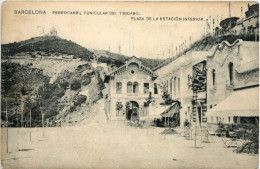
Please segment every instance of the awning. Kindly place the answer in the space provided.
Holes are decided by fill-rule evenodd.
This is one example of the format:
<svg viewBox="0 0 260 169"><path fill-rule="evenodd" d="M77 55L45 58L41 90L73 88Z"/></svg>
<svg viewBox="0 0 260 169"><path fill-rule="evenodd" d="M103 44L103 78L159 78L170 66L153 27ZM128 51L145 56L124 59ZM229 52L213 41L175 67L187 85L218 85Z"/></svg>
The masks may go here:
<svg viewBox="0 0 260 169"><path fill-rule="evenodd" d="M211 109L207 112L207 116L213 116L224 117L231 116L250 117L254 117L259 116L259 87L253 87L255 88L245 89L235 91L229 96L219 104L215 107Z"/></svg>
<svg viewBox="0 0 260 169"><path fill-rule="evenodd" d="M162 113L161 114L162 117L172 117L175 115L173 114L179 113L179 107L178 103L175 103L172 105L166 110Z"/></svg>
<svg viewBox="0 0 260 169"><path fill-rule="evenodd" d="M152 106L150 112L149 110L149 114L146 116L142 116L138 117L141 119L139 120L152 119L157 118L161 118L161 113L166 110L170 108L172 105L163 105L157 104L156 106Z"/></svg>

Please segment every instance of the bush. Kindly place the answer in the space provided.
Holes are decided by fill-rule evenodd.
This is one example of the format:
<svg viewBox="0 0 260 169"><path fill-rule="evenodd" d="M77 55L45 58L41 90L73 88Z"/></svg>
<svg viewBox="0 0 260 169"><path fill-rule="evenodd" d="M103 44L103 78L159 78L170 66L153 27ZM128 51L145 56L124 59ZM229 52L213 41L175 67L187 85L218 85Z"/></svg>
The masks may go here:
<svg viewBox="0 0 260 169"><path fill-rule="evenodd" d="M81 84L80 81L76 80L72 82L71 86L71 90L74 90L75 91L81 88Z"/></svg>
<svg viewBox="0 0 260 169"><path fill-rule="evenodd" d="M82 84L85 86L89 85L91 82L91 77L89 75L85 75L83 76L83 80Z"/></svg>
<svg viewBox="0 0 260 169"><path fill-rule="evenodd" d="M84 95L79 95L76 100L76 102L74 102L74 105L75 107L82 104L83 103L87 100L87 97Z"/></svg>
<svg viewBox="0 0 260 169"><path fill-rule="evenodd" d="M69 86L69 82L65 81L60 84L61 88L65 89Z"/></svg>

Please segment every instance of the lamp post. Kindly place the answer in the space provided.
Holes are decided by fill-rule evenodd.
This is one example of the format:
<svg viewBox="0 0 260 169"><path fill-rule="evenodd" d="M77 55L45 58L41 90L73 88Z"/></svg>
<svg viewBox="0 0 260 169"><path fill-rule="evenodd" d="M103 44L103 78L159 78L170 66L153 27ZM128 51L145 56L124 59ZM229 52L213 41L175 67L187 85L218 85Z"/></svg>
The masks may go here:
<svg viewBox="0 0 260 169"><path fill-rule="evenodd" d="M192 104L193 110L192 108L193 116L195 113L195 118L193 118L193 122L195 122L195 138L194 142L195 146L194 148L200 148L198 147L197 146L197 141L196 143L197 137L197 132L198 114L198 93L201 92L205 92L206 90L206 72L207 74L206 67L206 61L203 61L193 66L192 71L193 69L193 76L188 79L192 81L191 88L192 86L193 96Z"/></svg>

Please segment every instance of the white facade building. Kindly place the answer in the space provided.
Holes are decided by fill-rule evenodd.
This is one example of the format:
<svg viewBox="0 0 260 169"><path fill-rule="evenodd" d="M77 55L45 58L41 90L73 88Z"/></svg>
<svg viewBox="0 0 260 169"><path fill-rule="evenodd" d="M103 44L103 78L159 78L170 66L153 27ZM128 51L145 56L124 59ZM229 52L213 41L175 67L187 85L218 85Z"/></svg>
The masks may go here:
<svg viewBox="0 0 260 169"><path fill-rule="evenodd" d="M194 65L206 60L206 59L209 54L209 52L201 51L191 51L193 52L188 52L184 54L177 58L167 65L155 71L157 72L159 76L158 80L162 83L166 83L168 87L168 92L171 96L173 100L177 100L181 102L180 117L180 126L183 126L185 121L186 120L192 123L193 122L192 105L193 92L191 88L191 84L190 79L192 76L193 71L193 67ZM201 100L206 99L206 92L202 93L199 93L198 98L198 100ZM201 113L201 118L198 122L202 125L206 124L206 122L203 122L202 118L206 118L202 116L202 112ZM200 111L203 111L201 106Z"/></svg>
<svg viewBox="0 0 260 169"><path fill-rule="evenodd" d="M105 104L105 110L107 115L110 120L117 119L128 119L126 120L135 119L141 119L148 116L151 111L151 104L147 104L147 99L151 91L152 97L156 100L159 96L159 89L158 85L156 81L158 75L150 69L144 66L140 60L133 56L128 60L126 61L124 65L118 68L107 74L105 79L106 85L106 91L105 95L106 99Z"/></svg>
<svg viewBox="0 0 260 169"><path fill-rule="evenodd" d="M243 119L240 118L243 118L249 121L254 117L258 117L259 107L259 42L249 42L238 40L235 43L231 44L225 41L218 46L213 54L209 56L207 60L208 78L207 96L208 98L208 110L207 114L208 118L208 124L230 124L243 123Z"/></svg>

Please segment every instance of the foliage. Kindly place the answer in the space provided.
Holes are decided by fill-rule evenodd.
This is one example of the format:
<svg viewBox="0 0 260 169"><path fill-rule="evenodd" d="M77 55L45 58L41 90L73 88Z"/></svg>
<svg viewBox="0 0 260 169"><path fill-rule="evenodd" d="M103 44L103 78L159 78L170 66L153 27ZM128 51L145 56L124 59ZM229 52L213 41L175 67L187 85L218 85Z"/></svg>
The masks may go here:
<svg viewBox="0 0 260 169"><path fill-rule="evenodd" d="M74 80L71 84L71 90L74 90L75 91L81 88L81 82L78 80Z"/></svg>
<svg viewBox="0 0 260 169"><path fill-rule="evenodd" d="M68 86L69 88L69 82L65 81L63 82L61 82L60 85L61 88L66 89Z"/></svg>
<svg viewBox="0 0 260 169"><path fill-rule="evenodd" d="M118 67L122 66L126 60L130 59L129 58L128 56L111 52L107 51L102 51L104 54L100 56L99 55L98 61L101 62L109 64L113 64ZM144 66L148 67L152 69L155 67L156 67L164 60L162 59L158 59L142 58L138 58L139 60L143 62Z"/></svg>
<svg viewBox="0 0 260 169"><path fill-rule="evenodd" d="M24 41L11 43L2 45L2 49L1 53L3 58L21 53L22 52L28 52L30 56L34 58L36 54L43 56L48 56L62 54L71 55L75 58L80 58L88 61L93 60L94 53L90 51L86 48L79 45L69 40L63 39L57 36L39 36L41 37L32 38ZM98 57L98 61L103 63L112 64L116 65L118 67L122 66L129 57L121 54L114 53L107 51L103 51L105 56L102 55ZM143 64L151 69L158 66L164 60L160 59L139 58L143 63Z"/></svg>
<svg viewBox="0 0 260 169"><path fill-rule="evenodd" d="M83 76L82 77L82 84L85 86L89 85L91 82L91 77L87 74Z"/></svg>
<svg viewBox="0 0 260 169"><path fill-rule="evenodd" d="M42 112L40 113L44 113L46 118L48 118L57 115L59 111L59 105L58 100L65 95L65 91L62 87L61 89L57 83L53 83L55 84L44 84L43 86L39 87L38 92L39 96L37 100L37 102L38 102Z"/></svg>
<svg viewBox="0 0 260 169"><path fill-rule="evenodd" d="M87 96L83 95L78 95L75 102L74 103L75 108L76 106L80 106L82 104L87 100Z"/></svg>
<svg viewBox="0 0 260 169"><path fill-rule="evenodd" d="M2 45L2 55L7 56L14 55L23 52L29 52L40 51L44 52L48 54L53 53L58 53L77 56L76 57L88 60L92 59L93 55L94 54L87 49L73 42L54 36L42 36L40 37L33 38L24 41L7 44Z"/></svg>
<svg viewBox="0 0 260 169"><path fill-rule="evenodd" d="M236 149L235 151L239 153L245 153L258 154L259 152L259 129L258 124L252 131L252 132L246 134L245 137L246 138L250 141L248 142L247 142L241 146Z"/></svg>
<svg viewBox="0 0 260 169"><path fill-rule="evenodd" d="M117 102L116 105L116 109L117 111L121 111L123 107L122 103L121 102Z"/></svg>
<svg viewBox="0 0 260 169"><path fill-rule="evenodd" d="M8 81L8 79L12 79L11 83L5 83L2 80L2 93L7 93L4 95L2 95L1 111L3 112L5 109L5 101L4 97L8 97L8 119L12 124L21 126L20 119L21 121L21 95L25 98L23 113L24 121L26 120L28 125L29 115L30 110L32 114L32 126L39 126L41 123L41 113L45 113L45 118L51 117L57 115L59 111L59 107L58 100L65 95L65 90L60 83L56 81L52 84L49 84L50 78L43 75L43 72L37 69L33 69L27 66L23 66L18 64L7 62L2 62L2 78ZM1 119L5 121L5 114L2 114ZM17 117L19 118L17 124Z"/></svg>

